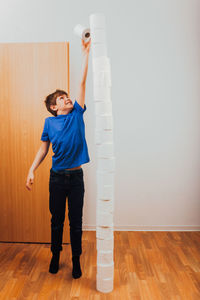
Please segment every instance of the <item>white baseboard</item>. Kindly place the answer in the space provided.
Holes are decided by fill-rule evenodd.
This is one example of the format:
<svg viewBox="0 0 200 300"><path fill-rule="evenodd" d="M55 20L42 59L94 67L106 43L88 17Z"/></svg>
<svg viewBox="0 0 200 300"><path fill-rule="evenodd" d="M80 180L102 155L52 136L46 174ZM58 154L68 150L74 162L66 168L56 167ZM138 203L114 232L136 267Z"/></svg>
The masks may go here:
<svg viewBox="0 0 200 300"><path fill-rule="evenodd" d="M113 229L115 231L200 231L200 225L123 225L119 226L114 226ZM83 225L83 231L96 231L96 225Z"/></svg>

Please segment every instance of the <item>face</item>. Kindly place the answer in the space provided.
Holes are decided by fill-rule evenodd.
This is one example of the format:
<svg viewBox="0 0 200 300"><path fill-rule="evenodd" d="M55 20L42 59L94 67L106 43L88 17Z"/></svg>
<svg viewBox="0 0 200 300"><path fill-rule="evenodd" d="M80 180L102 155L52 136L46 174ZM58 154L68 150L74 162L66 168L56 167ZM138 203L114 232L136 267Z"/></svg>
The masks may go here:
<svg viewBox="0 0 200 300"><path fill-rule="evenodd" d="M57 115L63 114L67 114L72 110L73 106L72 100L66 95L64 94L62 95L57 97L56 100L56 105L51 106L51 108L57 111Z"/></svg>

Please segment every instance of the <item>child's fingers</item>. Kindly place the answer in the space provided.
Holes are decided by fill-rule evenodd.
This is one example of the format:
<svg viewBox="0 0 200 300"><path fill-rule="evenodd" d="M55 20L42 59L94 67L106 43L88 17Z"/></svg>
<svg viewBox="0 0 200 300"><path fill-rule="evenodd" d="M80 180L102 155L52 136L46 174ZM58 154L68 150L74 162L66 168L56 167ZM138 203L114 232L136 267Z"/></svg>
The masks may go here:
<svg viewBox="0 0 200 300"><path fill-rule="evenodd" d="M86 47L91 44L91 39L87 42L85 42L82 38L82 45Z"/></svg>
<svg viewBox="0 0 200 300"><path fill-rule="evenodd" d="M33 183L33 179L30 178L26 183L26 186L28 190L31 190L31 186Z"/></svg>
<svg viewBox="0 0 200 300"><path fill-rule="evenodd" d="M31 189L29 185L30 184L26 184L26 188L29 190L31 190Z"/></svg>

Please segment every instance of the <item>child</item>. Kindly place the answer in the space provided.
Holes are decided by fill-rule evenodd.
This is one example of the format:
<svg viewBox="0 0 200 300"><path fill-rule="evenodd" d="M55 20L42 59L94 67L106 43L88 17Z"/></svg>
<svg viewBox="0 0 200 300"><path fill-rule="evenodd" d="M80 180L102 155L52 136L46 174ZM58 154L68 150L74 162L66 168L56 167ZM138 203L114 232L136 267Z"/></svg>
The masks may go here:
<svg viewBox="0 0 200 300"><path fill-rule="evenodd" d="M52 168L50 169L49 188L49 207L51 214L51 248L52 256L49 268L49 272L54 274L58 272L59 266L60 251L62 251L63 224L65 219L65 213L66 197L68 197L68 213L70 229L70 235L73 267L72 272L73 278L79 278L82 274L80 263L80 256L82 253L82 214L84 199L84 194L85 190L84 185L83 170L81 165L90 161L87 145L85 138L85 127L83 118L83 114L86 110L85 99L85 86L87 75L89 54L91 41L85 43L82 39L83 65L83 72L80 85L80 89L78 98L73 104L67 93L62 90L57 90L46 97L45 102L48 111L54 115L45 119L44 127L41 138L42 144L36 156L28 173L26 184L27 189L30 190L34 179L34 172L46 156L51 142L54 154L52 157Z"/></svg>

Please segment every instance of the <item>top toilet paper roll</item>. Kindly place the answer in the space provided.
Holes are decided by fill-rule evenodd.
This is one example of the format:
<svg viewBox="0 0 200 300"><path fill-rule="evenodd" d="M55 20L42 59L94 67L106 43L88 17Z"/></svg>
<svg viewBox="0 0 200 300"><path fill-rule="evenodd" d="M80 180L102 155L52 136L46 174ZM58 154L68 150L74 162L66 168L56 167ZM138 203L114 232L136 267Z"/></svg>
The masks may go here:
<svg viewBox="0 0 200 300"><path fill-rule="evenodd" d="M80 24L77 24L74 28L74 33L82 39L87 43L90 39L91 38L90 35L90 29Z"/></svg>
<svg viewBox="0 0 200 300"><path fill-rule="evenodd" d="M105 29L106 25L105 19L105 15L101 13L97 13L95 14L91 14L90 17L90 28L98 28Z"/></svg>
<svg viewBox="0 0 200 300"><path fill-rule="evenodd" d="M91 36L92 42L93 44L104 43L106 44L106 34L104 29L97 29L91 28Z"/></svg>

